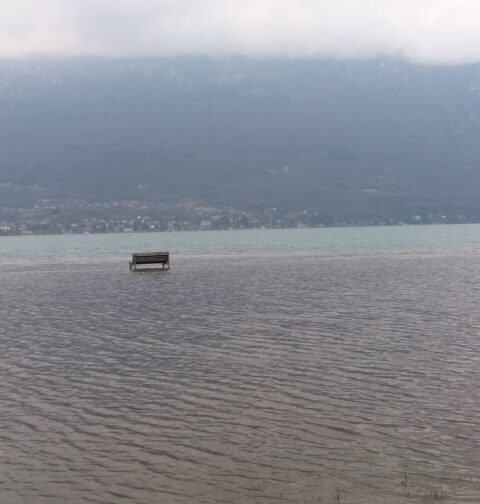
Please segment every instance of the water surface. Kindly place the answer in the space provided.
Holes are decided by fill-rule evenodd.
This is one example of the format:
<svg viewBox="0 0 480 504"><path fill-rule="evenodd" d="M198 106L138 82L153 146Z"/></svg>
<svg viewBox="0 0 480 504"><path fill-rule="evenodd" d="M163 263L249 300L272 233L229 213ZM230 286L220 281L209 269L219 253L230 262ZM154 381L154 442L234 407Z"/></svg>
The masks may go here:
<svg viewBox="0 0 480 504"><path fill-rule="evenodd" d="M371 503L439 502L472 503L480 502L480 272L480 226L413 227L9 238L0 239L0 377L0 475L1 503L274 503L334 502ZM127 269L131 251L165 249L173 251L171 272L132 274Z"/></svg>

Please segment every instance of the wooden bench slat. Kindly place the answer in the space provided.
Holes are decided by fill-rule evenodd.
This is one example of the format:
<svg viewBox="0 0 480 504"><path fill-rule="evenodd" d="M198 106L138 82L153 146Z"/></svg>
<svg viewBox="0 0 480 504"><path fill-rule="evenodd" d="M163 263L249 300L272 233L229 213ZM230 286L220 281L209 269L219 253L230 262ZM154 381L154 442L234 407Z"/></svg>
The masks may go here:
<svg viewBox="0 0 480 504"><path fill-rule="evenodd" d="M159 260L168 259L168 256L164 256L164 255L162 256L145 256L137 257L139 256L134 256L134 259L141 260L154 260L161 259Z"/></svg>
<svg viewBox="0 0 480 504"><path fill-rule="evenodd" d="M137 256L152 256L165 255L169 255L169 253L167 252L158 252L156 253L135 253L132 255Z"/></svg>
<svg viewBox="0 0 480 504"><path fill-rule="evenodd" d="M168 256L156 256L154 257L136 257L133 259L142 260L161 260L168 259Z"/></svg>
<svg viewBox="0 0 480 504"><path fill-rule="evenodd" d="M151 264L160 263L166 263L169 261L167 260L156 260L152 261L148 260L137 260L132 262L139 264L148 264L153 263Z"/></svg>
<svg viewBox="0 0 480 504"><path fill-rule="evenodd" d="M133 257L140 258L149 258L164 257L168 257L169 254L162 253L160 254L133 254Z"/></svg>

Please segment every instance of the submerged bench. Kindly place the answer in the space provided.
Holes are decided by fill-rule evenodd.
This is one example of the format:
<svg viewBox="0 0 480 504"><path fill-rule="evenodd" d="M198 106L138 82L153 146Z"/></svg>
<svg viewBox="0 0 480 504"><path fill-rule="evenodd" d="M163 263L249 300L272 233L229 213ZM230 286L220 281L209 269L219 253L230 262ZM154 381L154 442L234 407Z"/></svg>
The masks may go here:
<svg viewBox="0 0 480 504"><path fill-rule="evenodd" d="M134 253L132 257L132 261L129 262L130 270L136 271L138 265L149 265L158 264L162 265L162 269L170 269L169 260L169 252L150 252L148 253Z"/></svg>

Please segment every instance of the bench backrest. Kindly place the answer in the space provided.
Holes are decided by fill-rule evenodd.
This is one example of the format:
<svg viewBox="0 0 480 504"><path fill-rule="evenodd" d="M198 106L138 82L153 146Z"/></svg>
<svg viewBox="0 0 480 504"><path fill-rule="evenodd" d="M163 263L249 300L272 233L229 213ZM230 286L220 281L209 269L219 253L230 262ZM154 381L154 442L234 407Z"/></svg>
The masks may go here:
<svg viewBox="0 0 480 504"><path fill-rule="evenodd" d="M169 260L169 252L160 252L158 253L141 253L133 254L132 262L135 264L156 264L154 263L168 264Z"/></svg>

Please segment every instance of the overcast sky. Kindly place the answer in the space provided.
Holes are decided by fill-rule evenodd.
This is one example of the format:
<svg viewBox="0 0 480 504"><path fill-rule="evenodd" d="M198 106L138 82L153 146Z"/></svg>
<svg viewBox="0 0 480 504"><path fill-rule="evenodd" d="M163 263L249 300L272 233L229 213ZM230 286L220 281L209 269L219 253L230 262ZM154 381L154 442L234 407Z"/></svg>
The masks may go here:
<svg viewBox="0 0 480 504"><path fill-rule="evenodd" d="M163 55L233 55L306 57L317 56L340 57L365 57L383 55L402 55L414 61L438 63L459 63L480 61L480 0L0 0L0 58L12 58L34 55L99 55L122 56Z"/></svg>

